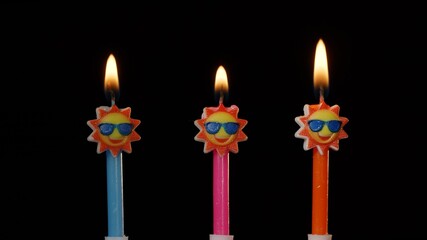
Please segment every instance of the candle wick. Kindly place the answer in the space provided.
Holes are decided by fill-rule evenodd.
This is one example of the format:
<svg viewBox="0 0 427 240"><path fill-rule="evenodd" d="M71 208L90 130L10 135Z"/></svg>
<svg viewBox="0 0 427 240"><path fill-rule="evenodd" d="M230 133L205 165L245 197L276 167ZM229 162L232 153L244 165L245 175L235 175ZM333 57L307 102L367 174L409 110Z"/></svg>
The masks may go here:
<svg viewBox="0 0 427 240"><path fill-rule="evenodd" d="M111 106L115 105L116 98L113 90L112 92L111 90L110 94L111 102Z"/></svg>
<svg viewBox="0 0 427 240"><path fill-rule="evenodd" d="M222 91L220 91L219 104L223 104L224 95Z"/></svg>
<svg viewBox="0 0 427 240"><path fill-rule="evenodd" d="M320 90L320 96L319 99L320 97L320 102L323 102L324 100L324 89L321 85Z"/></svg>

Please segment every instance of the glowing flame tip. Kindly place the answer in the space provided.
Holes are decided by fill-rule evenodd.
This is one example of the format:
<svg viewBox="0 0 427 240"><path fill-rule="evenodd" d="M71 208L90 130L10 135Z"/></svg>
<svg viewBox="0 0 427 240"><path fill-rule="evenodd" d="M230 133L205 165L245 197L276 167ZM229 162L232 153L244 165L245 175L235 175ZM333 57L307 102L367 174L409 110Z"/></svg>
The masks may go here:
<svg viewBox="0 0 427 240"><path fill-rule="evenodd" d="M215 82L215 91L224 92L222 93L228 92L228 83L227 74L225 69L223 66L219 66L216 73Z"/></svg>
<svg viewBox="0 0 427 240"><path fill-rule="evenodd" d="M104 82L104 90L107 97L107 98L111 98L111 100L113 103L118 96L119 94L119 88L118 73L116 60L113 54L110 54L107 61L106 66Z"/></svg>
<svg viewBox="0 0 427 240"><path fill-rule="evenodd" d="M320 39L317 44L316 48L314 66L314 77L313 75L314 84L315 88L316 88L320 89L321 93L321 95L323 95L323 91L326 91L328 87L329 78L327 57L326 48L324 41Z"/></svg>

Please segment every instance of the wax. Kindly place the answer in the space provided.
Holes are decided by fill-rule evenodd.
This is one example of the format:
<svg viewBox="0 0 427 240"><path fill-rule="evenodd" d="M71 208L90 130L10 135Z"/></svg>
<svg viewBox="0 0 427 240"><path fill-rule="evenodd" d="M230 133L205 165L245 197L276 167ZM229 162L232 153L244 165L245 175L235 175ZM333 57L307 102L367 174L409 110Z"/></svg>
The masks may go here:
<svg viewBox="0 0 427 240"><path fill-rule="evenodd" d="M107 183L108 220L108 236L115 237L121 237L124 235L123 212L123 196L122 173L122 153L120 152L116 157L111 154L108 150L106 153Z"/></svg>
<svg viewBox="0 0 427 240"><path fill-rule="evenodd" d="M217 151L213 151L213 222L214 220L213 229L213 233L217 235L229 235L229 169L229 154L220 155Z"/></svg>
<svg viewBox="0 0 427 240"><path fill-rule="evenodd" d="M329 153L327 150L322 156L316 147L313 150L313 162L312 197L312 234L324 235L328 233L328 228L327 230L328 222L328 182L329 158Z"/></svg>

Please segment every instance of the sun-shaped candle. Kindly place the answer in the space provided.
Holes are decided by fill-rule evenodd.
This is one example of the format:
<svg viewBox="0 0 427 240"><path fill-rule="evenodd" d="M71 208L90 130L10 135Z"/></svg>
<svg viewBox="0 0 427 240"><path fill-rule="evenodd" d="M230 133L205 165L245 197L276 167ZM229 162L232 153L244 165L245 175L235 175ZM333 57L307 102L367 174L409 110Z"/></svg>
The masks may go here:
<svg viewBox="0 0 427 240"><path fill-rule="evenodd" d="M215 83L215 93L219 93L219 106L215 107L206 107L203 109L202 118L194 121L194 125L201 131L193 138L197 141L204 142L204 153L213 152L213 234L209 235L211 240L232 240L233 236L229 234L229 192L228 187L229 181L228 177L229 173L228 169L229 165L229 152L238 153L238 142L247 140L247 136L242 130L247 124L247 120L237 118L239 108L235 105L226 108L223 104L224 94L228 93L228 84L226 71L221 65L216 72Z"/></svg>
<svg viewBox="0 0 427 240"><path fill-rule="evenodd" d="M329 80L326 49L324 42L321 38L317 44L314 65L314 82L315 90L319 90L320 98L319 104L304 105L304 116L295 117L295 120L300 127L295 134L296 138L304 139L304 150L313 149L313 174L312 197L312 234L309 234L309 240L330 240L331 236L328 232L327 226L328 218L328 192L329 158L329 148L335 150L339 150L339 140L349 137L343 128L348 122L348 119L339 115L339 105L330 106L324 102L324 95L327 90Z"/></svg>
<svg viewBox="0 0 427 240"><path fill-rule="evenodd" d="M97 152L101 153L109 149L115 158L122 151L129 153L132 153L131 142L140 140L141 138L139 134L134 129L140 124L140 120L132 119L130 116L131 112L131 108L129 107L123 109L119 109L115 103L119 95L119 86L117 64L114 55L110 53L106 66L104 86L104 92L107 99L111 101L111 107L105 106L101 106L96 109L97 119L87 121L87 123L93 131L88 138L88 141L96 142L98 143Z"/></svg>
<svg viewBox="0 0 427 240"><path fill-rule="evenodd" d="M104 85L105 95L107 99L111 101L111 107L103 106L96 108L96 112L97 118L86 122L93 131L88 138L88 141L97 143L97 153L101 153L106 152L107 184L108 226L108 236L104 239L109 240L128 240L124 234L123 213L123 197L122 174L122 152L132 153L131 142L136 141L141 139L140 135L134 129L140 124L140 120L130 118L131 110L129 107L121 109L117 107L116 100L119 95L118 73L117 66L114 56L111 53L107 60Z"/></svg>
<svg viewBox="0 0 427 240"><path fill-rule="evenodd" d="M320 39L317 45L314 64L314 86L320 93L320 103L311 105L306 104L304 107L304 116L296 117L295 120L301 128L296 132L295 137L304 139L304 150L308 150L316 147L322 156L329 148L335 150L339 150L339 140L348 137L343 128L348 122L347 118L338 116L340 108L337 104L331 107L325 103L324 96L328 89L329 78L328 69L326 49L325 45L322 39Z"/></svg>
<svg viewBox="0 0 427 240"><path fill-rule="evenodd" d="M228 108L223 105L223 96L228 90L227 76L224 68L220 66L217 71L215 82L215 91L220 93L220 102L218 107L206 107L203 111L202 118L195 121L195 125L199 128L200 132L196 135L195 140L205 143L204 148L205 154L215 149L221 155L225 154L229 151L236 153L238 152L238 142L247 140L247 135L241 130L247 125L247 120L239 119L238 116L239 109L236 105L232 105Z"/></svg>

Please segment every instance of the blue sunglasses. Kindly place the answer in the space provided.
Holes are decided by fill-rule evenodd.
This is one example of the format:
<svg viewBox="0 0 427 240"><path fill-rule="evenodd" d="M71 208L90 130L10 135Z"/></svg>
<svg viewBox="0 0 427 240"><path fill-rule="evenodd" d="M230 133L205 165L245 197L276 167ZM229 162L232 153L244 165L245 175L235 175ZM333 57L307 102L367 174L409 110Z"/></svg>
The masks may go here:
<svg viewBox="0 0 427 240"><path fill-rule="evenodd" d="M223 127L227 134L233 135L231 134L236 134L239 128L239 124L235 122L227 122L223 123L217 122L207 122L206 124L205 122L205 127L206 131L210 134L214 134L218 133L221 127Z"/></svg>
<svg viewBox="0 0 427 240"><path fill-rule="evenodd" d="M332 120L326 121L314 119L315 120L309 120L308 123L310 130L314 132L318 132L322 130L325 124L328 127L329 131L335 133L339 131L341 127L342 123L341 121L337 120Z"/></svg>
<svg viewBox="0 0 427 240"><path fill-rule="evenodd" d="M126 136L132 133L133 125L130 123L121 123L117 124L107 123L102 123L98 125L101 134L107 136L111 135L116 128L117 128L120 134Z"/></svg>

